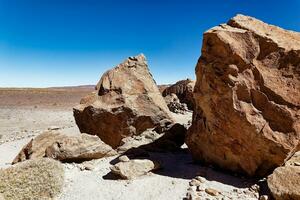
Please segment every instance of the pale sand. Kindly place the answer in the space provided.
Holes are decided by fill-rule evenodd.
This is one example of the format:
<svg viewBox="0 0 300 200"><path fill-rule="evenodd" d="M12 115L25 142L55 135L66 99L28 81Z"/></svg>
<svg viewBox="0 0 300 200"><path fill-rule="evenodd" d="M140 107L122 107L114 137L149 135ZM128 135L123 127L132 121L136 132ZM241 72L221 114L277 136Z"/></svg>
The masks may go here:
<svg viewBox="0 0 300 200"><path fill-rule="evenodd" d="M91 171L81 171L79 167L83 164L64 164L66 176L65 185L62 194L57 198L63 200L89 199L118 200L139 200L143 199L148 200L169 200L183 199L186 195L190 180L200 171L205 171L208 179L205 184L205 187L211 187L220 191L223 195L216 198L207 195L208 199L220 199L230 197L234 199L251 199L249 195L242 192L240 194L232 192L235 189L242 191L253 183L249 183L242 179L198 165L193 164L191 157L187 152L182 152L178 153L152 153L151 157L158 160L162 163L163 169L158 171L131 181L123 180L111 180L106 176L109 172L110 162L117 157L112 157L89 161L96 168ZM2 136L0 147L0 168L4 168L9 167L11 162L24 145L28 143L30 139L53 126L61 128L57 131L70 134L80 134L74 120L71 109L46 109L0 108L0 133ZM187 115L173 115L178 122L185 123L191 119L191 112Z"/></svg>

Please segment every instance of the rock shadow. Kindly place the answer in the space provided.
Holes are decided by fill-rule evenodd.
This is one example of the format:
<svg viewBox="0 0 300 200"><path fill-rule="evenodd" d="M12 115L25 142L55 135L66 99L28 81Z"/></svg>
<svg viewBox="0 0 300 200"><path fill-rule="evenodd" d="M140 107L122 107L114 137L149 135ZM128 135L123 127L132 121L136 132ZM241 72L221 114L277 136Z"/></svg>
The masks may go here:
<svg viewBox="0 0 300 200"><path fill-rule="evenodd" d="M123 153L118 157L109 163L113 165L119 162L119 157L125 155L130 159L148 159L153 161L160 162L161 168L151 172L158 175L170 177L190 180L197 176L205 177L209 181L214 181L233 186L239 188L247 188L253 185L258 183L258 180L247 177L243 177L240 175L234 175L233 173L216 168L212 166L208 166L202 163L195 163L192 158L192 157L187 148L184 149L179 147L176 148L168 146L163 142L165 138L161 138L151 143L137 147L138 148L132 148ZM108 175L103 176L104 179L115 180L120 178L110 173L106 174Z"/></svg>

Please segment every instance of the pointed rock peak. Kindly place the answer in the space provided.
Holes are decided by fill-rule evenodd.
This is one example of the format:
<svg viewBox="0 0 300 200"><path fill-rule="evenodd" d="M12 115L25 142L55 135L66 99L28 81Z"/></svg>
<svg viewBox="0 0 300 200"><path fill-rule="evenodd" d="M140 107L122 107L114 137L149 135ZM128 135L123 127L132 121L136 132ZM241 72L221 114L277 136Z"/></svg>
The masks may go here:
<svg viewBox="0 0 300 200"><path fill-rule="evenodd" d="M146 61L146 58L144 54L142 53L141 53L136 56L127 58L130 60L137 61L143 62L141 61Z"/></svg>

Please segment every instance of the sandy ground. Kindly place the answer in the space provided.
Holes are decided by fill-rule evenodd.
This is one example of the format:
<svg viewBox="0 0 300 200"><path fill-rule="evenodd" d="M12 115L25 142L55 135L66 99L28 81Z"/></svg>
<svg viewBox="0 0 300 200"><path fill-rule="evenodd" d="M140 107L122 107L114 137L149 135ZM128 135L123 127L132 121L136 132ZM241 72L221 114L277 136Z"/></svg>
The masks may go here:
<svg viewBox="0 0 300 200"><path fill-rule="evenodd" d="M175 200L184 199L189 187L189 183L198 173L206 173L206 181L203 185L208 188L213 188L221 192L221 195L214 197L204 194L202 199L258 199L253 197L253 193L249 193L248 188L255 182L240 178L203 166L194 164L190 155L186 150L178 153L152 153L151 157L159 161L163 166L162 170L154 172L134 180L114 180L108 176L110 169L111 163L116 157L105 158L86 162L94 166L94 170L81 170L81 166L86 163L78 164L74 163L64 164L66 177L64 189L61 195L56 199L65 200L87 199L120 200ZM0 168L5 168L11 166L11 162L25 144L26 144L35 136L50 128L59 129L55 131L71 134L80 134L73 117L72 108L74 102L70 101L57 109L57 105L40 103L37 108L27 102L24 106L16 106L2 103L0 109ZM192 113L185 115L181 115L173 114L176 121L182 123L186 123L191 119ZM60 101L55 99L61 97L59 96L53 99L55 102ZM32 99L33 103L38 100ZM7 98L5 101L10 102Z"/></svg>

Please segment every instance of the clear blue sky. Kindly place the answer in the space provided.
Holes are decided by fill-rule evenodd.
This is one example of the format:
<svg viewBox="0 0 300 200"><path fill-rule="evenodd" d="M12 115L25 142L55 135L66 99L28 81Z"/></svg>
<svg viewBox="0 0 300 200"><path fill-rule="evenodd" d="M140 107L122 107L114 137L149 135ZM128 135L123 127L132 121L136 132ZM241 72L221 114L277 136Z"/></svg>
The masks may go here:
<svg viewBox="0 0 300 200"><path fill-rule="evenodd" d="M238 13L252 16L269 23L300 32L300 0L207 0L203 1L175 0L128 0L111 1L97 0L0 0L0 87L40 87L70 85L95 84L101 76L103 72L119 63L129 56L135 55L142 52L147 56L152 74L158 83L171 83L189 77L194 78L194 68L200 53L203 32L211 27L223 23Z"/></svg>

